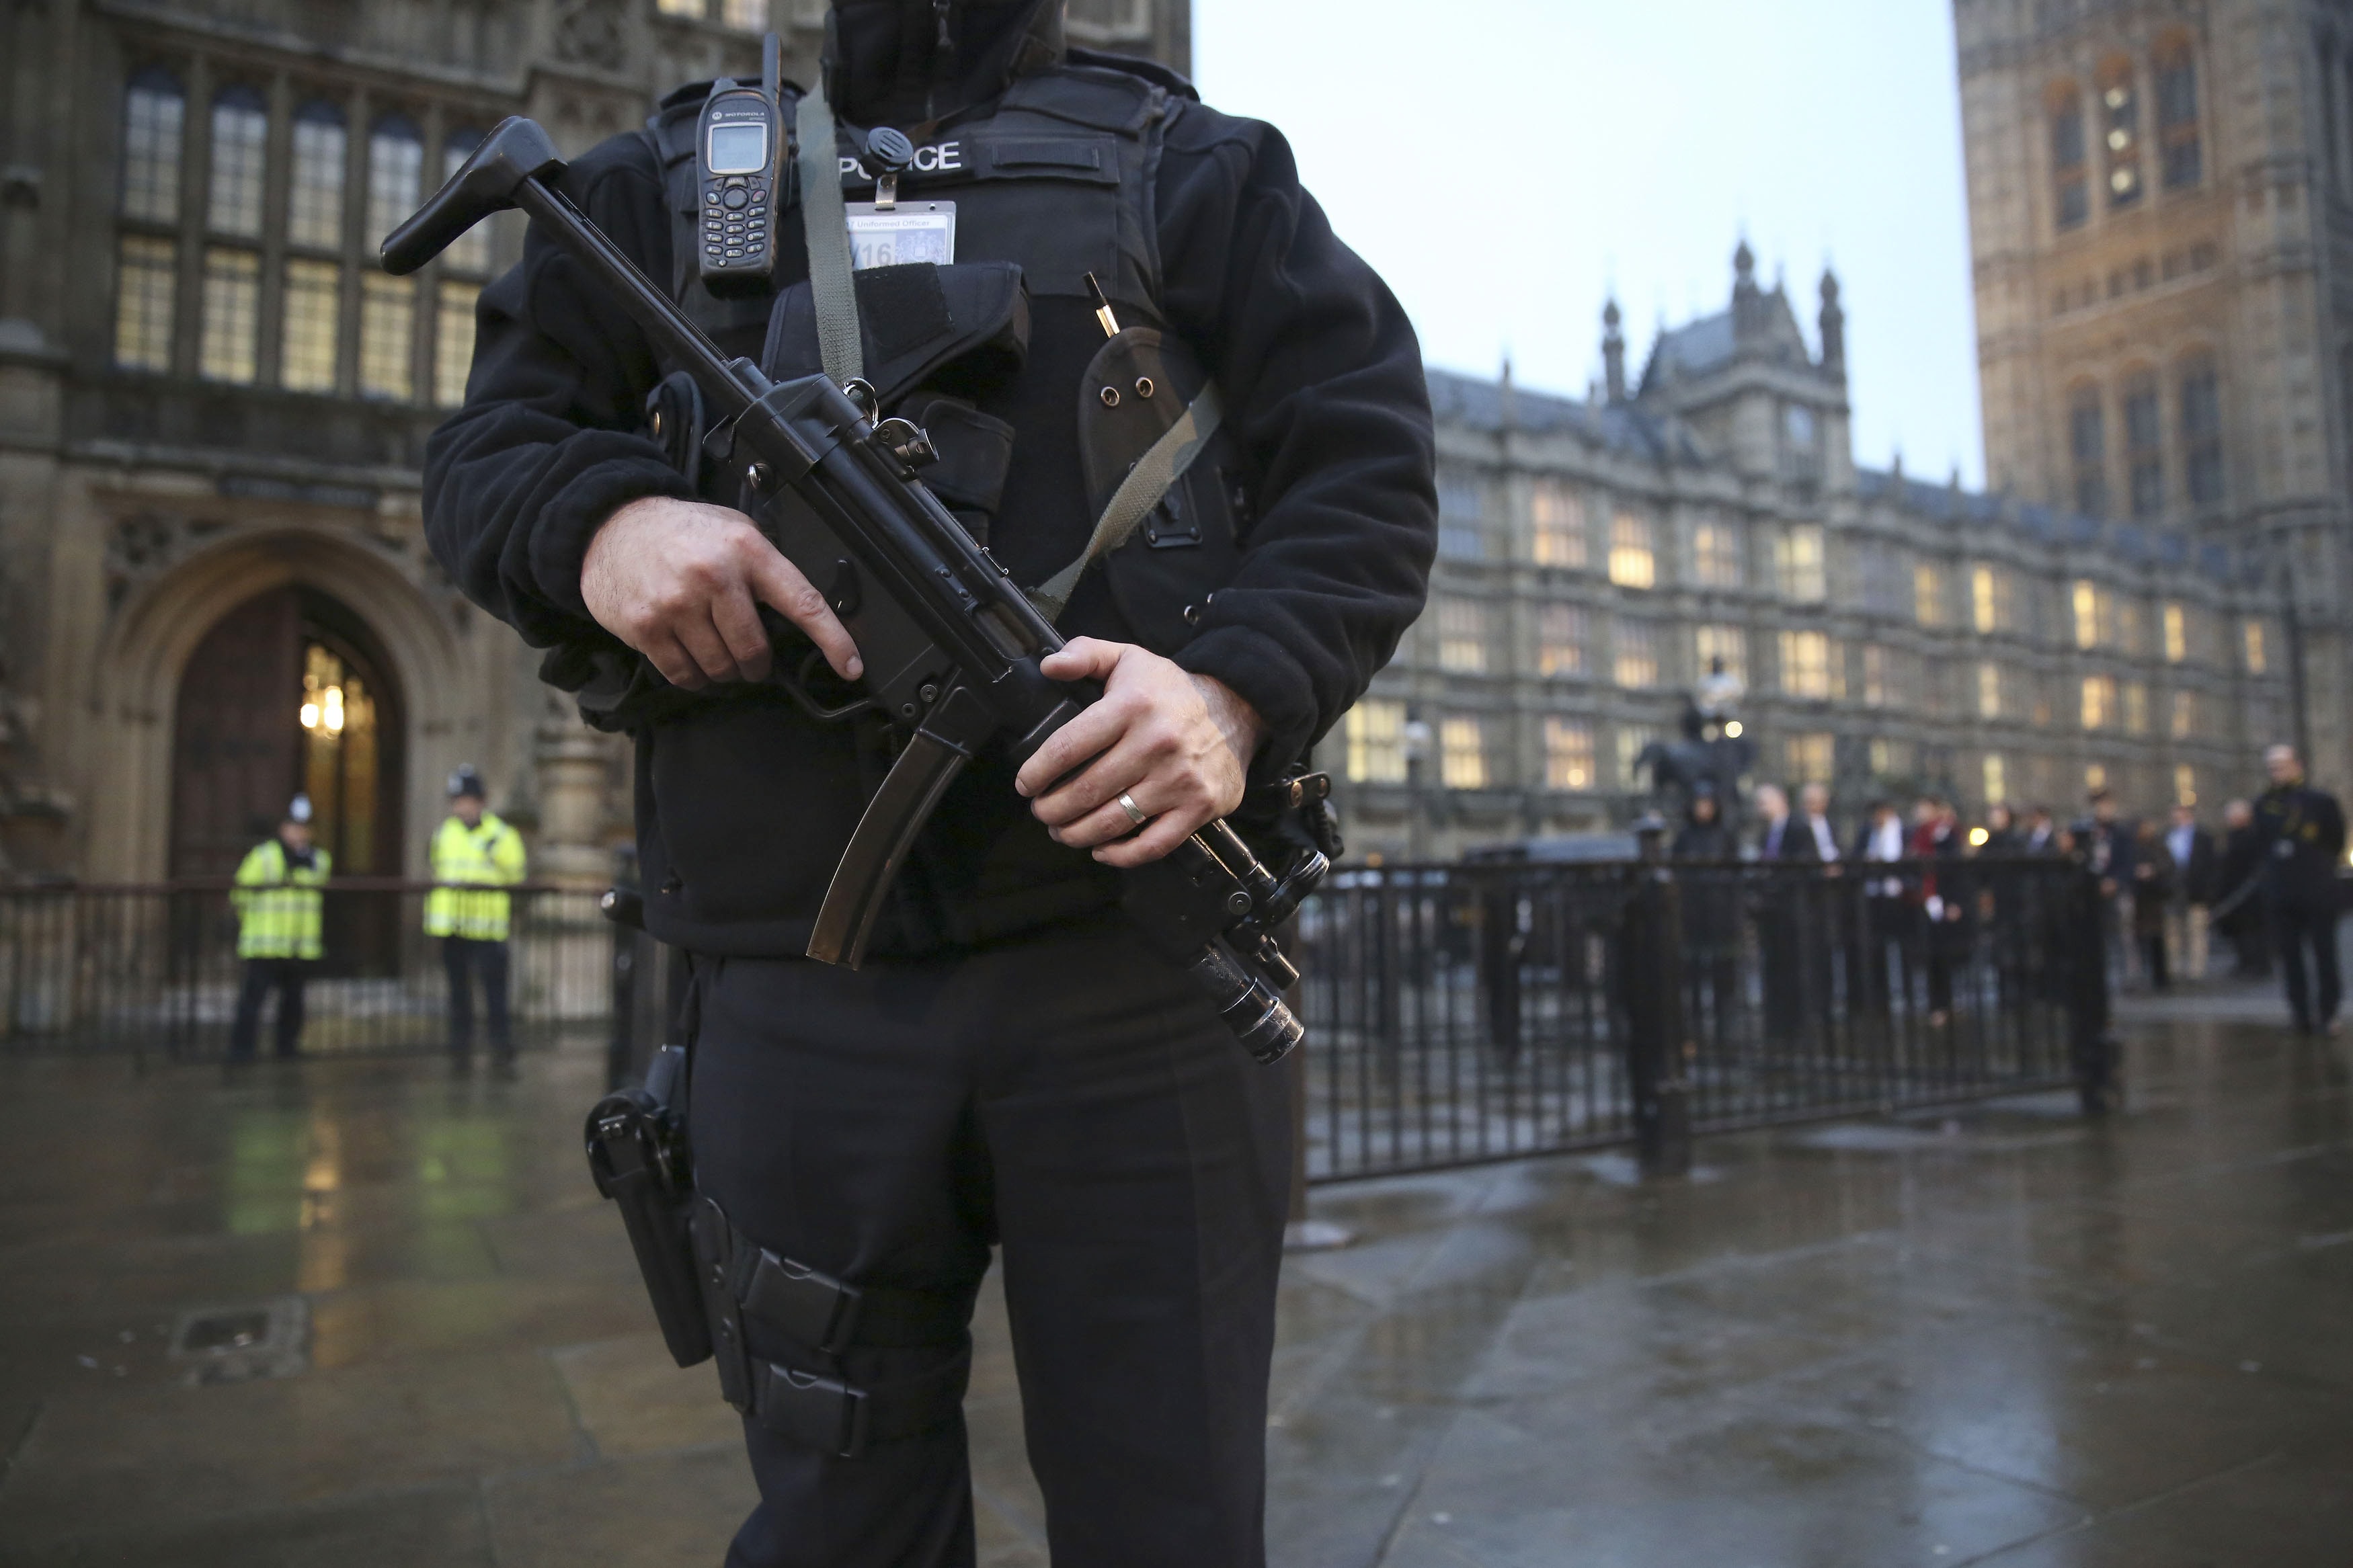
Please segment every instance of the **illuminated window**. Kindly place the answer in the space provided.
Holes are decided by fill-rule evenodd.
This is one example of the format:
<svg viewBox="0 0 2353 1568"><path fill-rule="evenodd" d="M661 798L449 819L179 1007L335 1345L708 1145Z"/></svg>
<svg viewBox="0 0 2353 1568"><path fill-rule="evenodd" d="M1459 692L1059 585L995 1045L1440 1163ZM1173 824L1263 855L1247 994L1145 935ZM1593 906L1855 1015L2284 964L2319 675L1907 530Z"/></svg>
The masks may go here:
<svg viewBox="0 0 2353 1568"><path fill-rule="evenodd" d="M2267 655L2264 623L2258 619L2247 619L2242 626L2242 646L2245 668L2251 674L2262 675L2267 671Z"/></svg>
<svg viewBox="0 0 2353 1568"><path fill-rule="evenodd" d="M2069 437L2073 479L2073 496L2076 511L2088 518L2105 518L2109 508L2105 469L2104 410L2098 387L2092 385L2080 386L2070 395Z"/></svg>
<svg viewBox="0 0 2353 1568"><path fill-rule="evenodd" d="M444 269L479 276L489 271L491 265L491 225L486 221L476 225L442 251L441 263ZM450 132L444 142L443 180L452 177L480 143L480 132L469 129Z"/></svg>
<svg viewBox="0 0 2353 1568"><path fill-rule="evenodd" d="M1458 673L1482 673L1488 668L1489 620L1486 605L1479 601L1444 595L1437 601L1440 668Z"/></svg>
<svg viewBox="0 0 2353 1568"><path fill-rule="evenodd" d="M1443 718L1440 727L1441 781L1450 789L1483 789L1489 787L1489 771L1481 721L1469 717Z"/></svg>
<svg viewBox="0 0 2353 1568"><path fill-rule="evenodd" d="M1693 531L1694 580L1702 588L1737 589L1745 584L1745 563L1740 525L1717 519L1698 523Z"/></svg>
<svg viewBox="0 0 2353 1568"><path fill-rule="evenodd" d="M658 0L658 9L664 14L701 17L707 14L707 0Z"/></svg>
<svg viewBox="0 0 2353 1568"><path fill-rule="evenodd" d="M1533 486L1531 496L1531 552L1534 563L1540 565L1580 569L1588 563L1588 518L1582 496L1567 483L1553 479L1539 479Z"/></svg>
<svg viewBox="0 0 2353 1568"><path fill-rule="evenodd" d="M2084 771L2084 786L2086 790L2095 792L2107 787L2108 774L2105 765L2094 763L2087 765Z"/></svg>
<svg viewBox="0 0 2353 1568"><path fill-rule="evenodd" d="M2179 373L2179 410L2188 495L2193 506L2213 506L2223 500L2224 474L2218 374L2213 358L2200 354L2184 362Z"/></svg>
<svg viewBox="0 0 2353 1568"><path fill-rule="evenodd" d="M2156 63L2156 83L2162 182L2168 191L2197 186L2202 179L2202 152L2196 65L2189 42L2177 40L2159 51Z"/></svg>
<svg viewBox="0 0 2353 1568"><path fill-rule="evenodd" d="M2146 734L2149 727L2148 690L2145 683L2131 680L2122 688L2124 726L2127 732L2136 735Z"/></svg>
<svg viewBox="0 0 2353 1568"><path fill-rule="evenodd" d="M1587 619L1583 608L1575 605L1553 604L1542 606L1538 619L1538 666L1541 676L1554 677L1583 674L1587 668Z"/></svg>
<svg viewBox="0 0 2353 1568"><path fill-rule="evenodd" d="M2153 521L2162 516L2164 506L2164 477L2158 384L2153 372L2132 376L2124 388L2124 408L2131 516L2137 521Z"/></svg>
<svg viewBox="0 0 2353 1568"><path fill-rule="evenodd" d="M417 297L414 279L370 272L363 274L359 387L363 395L406 402L414 395L414 316Z"/></svg>
<svg viewBox="0 0 2353 1568"><path fill-rule="evenodd" d="M1824 536L1819 525L1804 524L1790 527L1774 541L1776 573L1782 595L1794 602L1810 604L1823 601L1827 593Z"/></svg>
<svg viewBox="0 0 2353 1568"><path fill-rule="evenodd" d="M2081 96L2071 84L2053 93L2049 110L2049 125L2054 193L2055 225L2062 230L2083 225L2089 213L2084 124Z"/></svg>
<svg viewBox="0 0 2353 1568"><path fill-rule="evenodd" d="M125 217L168 224L178 220L185 106L184 92L174 77L160 68L147 68L130 79L124 104L121 211Z"/></svg>
<svg viewBox="0 0 2353 1568"><path fill-rule="evenodd" d="M404 117L394 113L378 121L369 139L367 182L368 201L365 242L372 249L412 214L419 204L424 150L421 134L414 124Z"/></svg>
<svg viewBox="0 0 2353 1568"><path fill-rule="evenodd" d="M207 226L216 234L257 239L261 235L269 127L267 106L262 95L250 86L236 85L223 89L213 101L210 130Z"/></svg>
<svg viewBox="0 0 2353 1568"><path fill-rule="evenodd" d="M2109 205L2119 208L2137 204L2143 193L2140 156L2140 107L2130 63L2120 59L2102 71L2100 93Z"/></svg>
<svg viewBox="0 0 2353 1568"><path fill-rule="evenodd" d="M1344 723L1347 778L1354 783L1397 784L1407 781L1408 770L1405 743L1406 709L1401 702L1367 699L1349 710Z"/></svg>
<svg viewBox="0 0 2353 1568"><path fill-rule="evenodd" d="M768 25L768 0L720 0L719 19L728 26L744 29L765 29Z"/></svg>
<svg viewBox="0 0 2353 1568"><path fill-rule="evenodd" d="M259 256L248 250L213 247L205 254L199 373L209 380L248 384L256 379L259 268Z"/></svg>
<svg viewBox="0 0 2353 1568"><path fill-rule="evenodd" d="M2138 656L2143 652L2141 603L2135 597L2119 597L2104 593L2101 596L2104 617L2108 624L2108 641L2128 655Z"/></svg>
<svg viewBox="0 0 2353 1568"><path fill-rule="evenodd" d="M1794 784L1830 784L1834 774L1835 737L1830 732L1809 732L1788 737L1784 745L1785 770L1788 780Z"/></svg>
<svg viewBox="0 0 2353 1568"><path fill-rule="evenodd" d="M174 312L174 246L167 239L125 235L119 246L114 363L125 368L165 372L171 368Z"/></svg>
<svg viewBox="0 0 2353 1568"><path fill-rule="evenodd" d="M1881 708L1890 705L1892 688L1888 649L1877 645L1866 645L1862 650L1862 700L1867 707Z"/></svg>
<svg viewBox="0 0 2353 1568"><path fill-rule="evenodd" d="M292 175L289 194L288 237L294 245L318 249L339 250L343 247L343 196L347 137L342 110L330 103L312 101L296 111L292 127Z"/></svg>
<svg viewBox="0 0 2353 1568"><path fill-rule="evenodd" d="M280 384L290 390L332 393L336 389L339 372L338 342L340 269L332 264L291 258L286 263L282 315Z"/></svg>
<svg viewBox="0 0 2353 1568"><path fill-rule="evenodd" d="M2075 647L2080 650L2098 647L2101 640L2101 595L2095 584L2087 580L2078 580L2073 584L2072 596Z"/></svg>
<svg viewBox="0 0 2353 1568"><path fill-rule="evenodd" d="M1595 786L1595 753L1593 735L1589 726L1548 717L1545 723L1546 784L1551 790L1584 791Z"/></svg>
<svg viewBox="0 0 2353 1568"><path fill-rule="evenodd" d="M477 284L446 279L438 285L435 336L435 401L439 406L453 407L463 403L473 354L476 329L476 311L480 288Z"/></svg>
<svg viewBox="0 0 2353 1568"><path fill-rule="evenodd" d="M1484 487L1479 480L1458 474L1446 474L1439 479L1440 523L1439 553L1444 558L1476 561L1484 557Z"/></svg>
<svg viewBox="0 0 2353 1568"><path fill-rule="evenodd" d="M2005 576L1991 565L1980 564L1973 568L1971 575L1972 624L1978 634L1990 634L2004 628L2008 623L2008 584Z"/></svg>
<svg viewBox="0 0 2353 1568"><path fill-rule="evenodd" d="M1661 679L1661 666L1658 632L1652 622L1623 616L1615 625L1613 675L1620 688L1641 689L1657 686Z"/></svg>
<svg viewBox="0 0 2353 1568"><path fill-rule="evenodd" d="M1609 573L1611 583L1633 589L1652 589L1656 581L1656 563L1652 524L1646 516L1629 510L1619 510L1612 520Z"/></svg>
<svg viewBox="0 0 2353 1568"><path fill-rule="evenodd" d="M1695 629L1696 668L1703 675L1712 672L1720 660L1725 672L1746 684L1747 680L1747 637L1743 627L1731 625L1704 625Z"/></svg>
<svg viewBox="0 0 2353 1568"><path fill-rule="evenodd" d="M2196 692L2180 689L2173 693L2171 703L2170 733L2174 740L2190 739L2198 735L2199 708Z"/></svg>
<svg viewBox="0 0 2353 1568"><path fill-rule="evenodd" d="M2188 643L2187 618L2184 606L2179 603L2168 602L2163 608L2163 632L2165 658L2168 663L2179 664L2188 659Z"/></svg>
<svg viewBox="0 0 2353 1568"><path fill-rule="evenodd" d="M1986 753L1981 764L1982 800L1987 806L2006 802L2010 796L2005 757L1998 753Z"/></svg>
<svg viewBox="0 0 2353 1568"><path fill-rule="evenodd" d="M1780 689L1792 696L1824 700L1831 695L1831 643L1826 634L1819 631L1785 631L1780 634Z"/></svg>
<svg viewBox="0 0 2353 1568"><path fill-rule="evenodd" d="M2004 712L2002 672L1999 665L1991 661L1979 662L1977 672L1978 712L1980 719L1994 720L2001 718Z"/></svg>
<svg viewBox="0 0 2353 1568"><path fill-rule="evenodd" d="M2081 727L2087 731L2097 731L2113 725L2118 717L2116 683L2112 676L2095 675L2083 678L2081 690Z"/></svg>
<svg viewBox="0 0 2353 1568"><path fill-rule="evenodd" d="M2182 806L2194 808L2199 802L2195 767L2186 763L2177 765L2174 771L2174 786L2176 802Z"/></svg>
<svg viewBox="0 0 2353 1568"><path fill-rule="evenodd" d="M1915 611L1917 623L1925 626L1941 626L1944 620L1943 581L1940 570L1934 564L1923 563L1915 567Z"/></svg>

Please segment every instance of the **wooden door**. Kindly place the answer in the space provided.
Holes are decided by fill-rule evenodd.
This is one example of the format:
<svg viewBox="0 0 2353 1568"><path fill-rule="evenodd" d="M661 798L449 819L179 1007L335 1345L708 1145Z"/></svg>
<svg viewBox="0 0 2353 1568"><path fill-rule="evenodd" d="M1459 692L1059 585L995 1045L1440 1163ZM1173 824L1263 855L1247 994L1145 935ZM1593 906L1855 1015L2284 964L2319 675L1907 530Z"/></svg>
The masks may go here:
<svg viewBox="0 0 2353 1568"><path fill-rule="evenodd" d="M288 586L260 595L228 613L199 644L182 679L175 717L173 770L173 826L170 873L174 879L226 877L232 874L245 853L271 833L293 795L302 787L305 758L298 700L302 677L302 613L300 591Z"/></svg>

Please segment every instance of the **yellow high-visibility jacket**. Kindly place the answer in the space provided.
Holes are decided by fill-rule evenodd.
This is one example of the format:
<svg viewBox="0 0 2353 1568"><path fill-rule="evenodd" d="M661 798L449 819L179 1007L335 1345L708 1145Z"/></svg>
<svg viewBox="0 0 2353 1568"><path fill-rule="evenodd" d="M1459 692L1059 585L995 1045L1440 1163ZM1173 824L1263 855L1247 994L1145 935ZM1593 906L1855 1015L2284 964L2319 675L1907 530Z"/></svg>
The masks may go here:
<svg viewBox="0 0 2353 1568"><path fill-rule="evenodd" d="M319 960L322 955L322 899L319 889L331 874L332 858L324 848L313 850L313 865L308 868L291 864L281 842L274 837L252 848L237 868L231 900L239 917L238 955L243 958Z"/></svg>
<svg viewBox="0 0 2353 1568"><path fill-rule="evenodd" d="M485 811L478 826L470 829L455 816L446 819L431 842L431 879L436 884L426 903L425 930L429 936L503 942L510 934L511 897L503 889L523 879L527 855L519 834L494 814Z"/></svg>

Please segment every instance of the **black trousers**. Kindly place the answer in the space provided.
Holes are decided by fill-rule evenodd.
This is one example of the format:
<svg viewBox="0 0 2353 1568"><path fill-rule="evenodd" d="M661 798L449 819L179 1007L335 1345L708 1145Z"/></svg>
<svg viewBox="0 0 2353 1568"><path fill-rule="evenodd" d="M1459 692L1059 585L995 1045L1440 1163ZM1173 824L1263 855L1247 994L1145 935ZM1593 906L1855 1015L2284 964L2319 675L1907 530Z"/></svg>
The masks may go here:
<svg viewBox="0 0 2353 1568"><path fill-rule="evenodd" d="M2337 1016L2342 997L2337 937L2339 912L2333 909L2280 903L2270 909L2270 924L2278 942L2289 1004L2298 1027L2307 1029L2327 1025Z"/></svg>
<svg viewBox="0 0 2353 1568"><path fill-rule="evenodd" d="M999 1245L1031 1464L1042 1490L1055 1568L1261 1568L1264 1444L1275 1291L1288 1196L1291 1131L1286 1074L1253 1065L1181 973L1146 952L1123 922L943 960L871 964L860 973L804 962L703 961L690 1111L698 1184L746 1235L785 1257L859 1283L973 1297ZM747 1447L763 1500L735 1536L728 1568L969 1568L976 1541L962 1419L845 1460L795 1445L746 1420ZM964 1347L851 1351L836 1363L746 1321L754 1356L860 1384L919 1377Z"/></svg>
<svg viewBox="0 0 2353 1568"><path fill-rule="evenodd" d="M471 977L479 973L483 991L490 1044L494 1053L502 1058L512 1054L509 998L509 955L506 942L450 936L442 939L448 1005L448 1046L453 1054L463 1058L471 1051L474 1018Z"/></svg>
<svg viewBox="0 0 2353 1568"><path fill-rule="evenodd" d="M249 1060L256 1055L261 1009L269 992L277 989L280 998L275 1019L274 1044L277 1056L290 1058L297 1054L305 1015L304 990L310 962L288 958L252 958L244 961L240 990L229 1042L229 1056L232 1060Z"/></svg>

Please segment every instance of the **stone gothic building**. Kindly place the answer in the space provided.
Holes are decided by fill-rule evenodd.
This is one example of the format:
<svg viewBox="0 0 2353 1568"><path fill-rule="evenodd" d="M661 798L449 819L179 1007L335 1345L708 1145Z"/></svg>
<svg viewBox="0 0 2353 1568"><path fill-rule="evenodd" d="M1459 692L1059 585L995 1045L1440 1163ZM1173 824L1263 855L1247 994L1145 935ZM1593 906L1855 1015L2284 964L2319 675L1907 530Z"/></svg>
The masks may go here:
<svg viewBox="0 0 2353 1568"><path fill-rule="evenodd" d="M2298 701L2292 729L2309 743L2317 776L2338 791L2353 786L2353 6L2343 0L1955 0L1989 471L1993 487L2031 501L2228 546L2260 577L2259 595L2281 613Z"/></svg>
<svg viewBox="0 0 2353 1568"><path fill-rule="evenodd" d="M530 652L462 601L429 558L419 528L418 469L426 435L463 393L477 291L520 247L511 221L487 226L416 279L388 279L373 265L377 241L502 116L531 114L570 153L639 123L656 95L686 79L756 71L762 30L786 34L789 74L807 79L821 33L824 0L17 0L0 14L0 878L69 875L112 882L225 873L297 788L309 788L344 872L419 875L449 768L471 761L492 781L493 803L533 834L538 872L591 885L609 876L609 845L626 831L628 778L619 747L587 731L535 679ZM1189 8L1184 0L1071 0L1075 38L1188 64Z"/></svg>
<svg viewBox="0 0 2353 1568"><path fill-rule="evenodd" d="M1621 826L1642 804L1635 763L1649 742L1673 735L1694 683L1719 665L1747 689L1738 712L1762 778L1830 784L1847 816L1876 794L1936 787L1970 805L2037 799L2072 809L2087 784L2108 784L2141 811L2250 786L2250 751L2290 724L2278 605L2248 552L2149 521L2115 521L1854 465L1850 448L1844 318L1835 278L1823 278L1813 344L1783 289L1761 286L1747 247L1739 247L1728 310L1661 335L1638 382L1630 379L1617 307L1604 312L1606 384L1580 402L1438 372L1430 379L1439 419L1441 530L1432 602L1395 659L1318 756L1337 777L1353 852L1390 858L1448 857L1477 845Z"/></svg>

